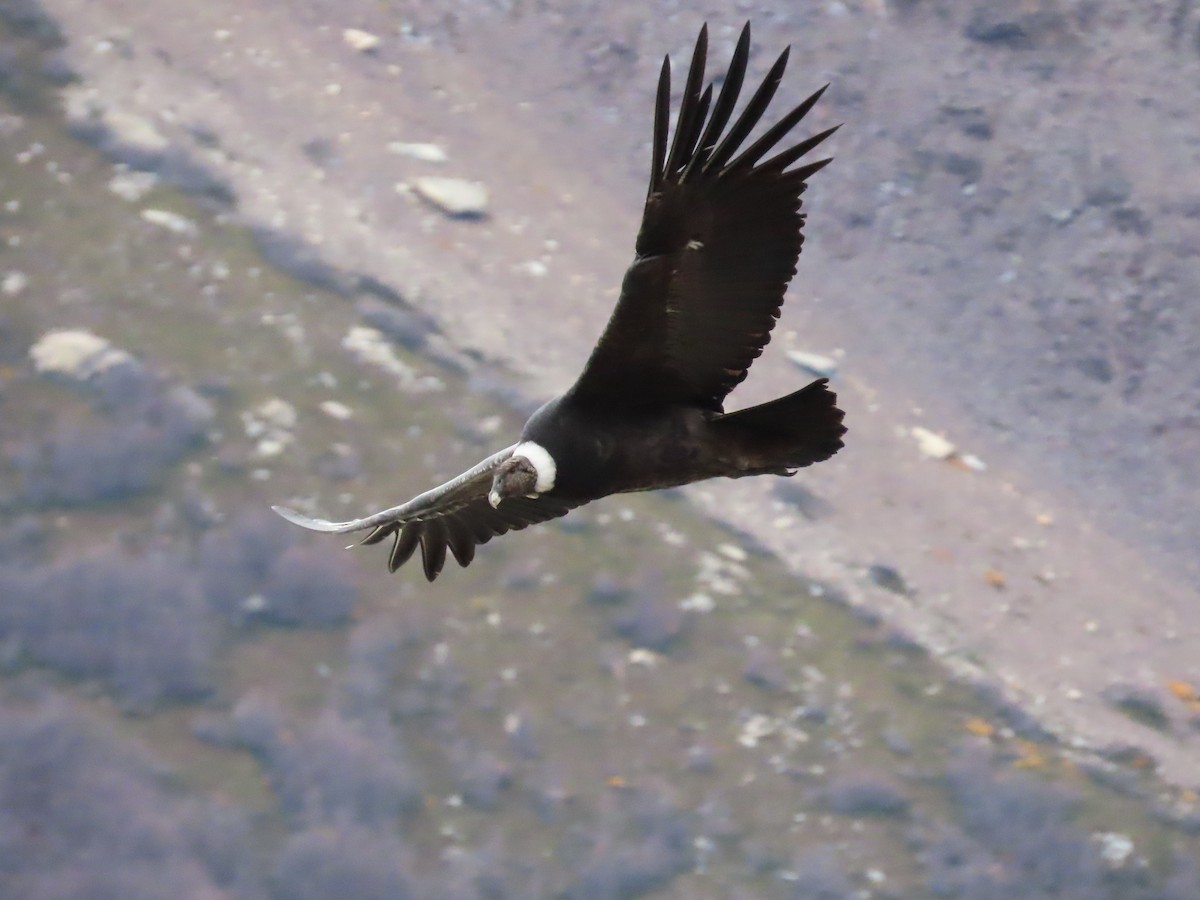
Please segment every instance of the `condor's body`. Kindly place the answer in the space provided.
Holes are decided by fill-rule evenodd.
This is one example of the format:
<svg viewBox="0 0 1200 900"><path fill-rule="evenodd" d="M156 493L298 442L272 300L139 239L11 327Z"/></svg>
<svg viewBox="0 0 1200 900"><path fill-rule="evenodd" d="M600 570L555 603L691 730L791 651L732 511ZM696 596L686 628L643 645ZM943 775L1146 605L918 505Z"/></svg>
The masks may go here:
<svg viewBox="0 0 1200 900"><path fill-rule="evenodd" d="M634 408L604 409L580 400L570 392L543 405L531 417L522 432L521 443L532 442L544 448L558 464L552 496L584 502L613 494L675 487L710 478L770 474L788 475L814 461L811 447L806 443L803 452L788 452L796 446L795 428L771 428L767 421L754 422L747 411L728 415L680 404ZM840 422L840 413L833 405L833 395L822 389L824 379L788 398L794 417L805 422L804 413L818 414L823 407ZM817 432L829 424L818 417L808 420Z"/></svg>

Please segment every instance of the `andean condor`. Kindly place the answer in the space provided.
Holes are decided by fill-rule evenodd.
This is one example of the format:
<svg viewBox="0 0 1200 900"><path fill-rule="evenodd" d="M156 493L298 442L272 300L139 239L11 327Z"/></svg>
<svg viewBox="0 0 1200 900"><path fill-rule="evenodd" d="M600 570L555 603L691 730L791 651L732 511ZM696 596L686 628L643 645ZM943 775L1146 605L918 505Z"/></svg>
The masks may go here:
<svg viewBox="0 0 1200 900"><path fill-rule="evenodd" d="M836 130L831 128L768 156L822 96L822 87L743 150L742 146L763 115L782 78L790 50L785 49L736 119L733 115L747 67L750 36L748 23L741 33L726 76L713 102L713 84L704 85L708 27L702 28L695 47L672 140L668 149L670 63L665 58L657 88L650 181L633 263L627 271L615 311L575 385L531 415L518 440L452 480L401 505L361 519L338 523L310 518L287 508L274 507L287 520L311 530L338 534L369 530L362 544L375 544L391 536L390 572L403 565L420 545L425 575L431 582L443 570L448 548L462 567L472 562L476 547L496 536L561 516L574 508L610 494L666 488L720 476L785 475L834 455L843 445L843 415L824 378L766 404L726 414L722 403L768 342L803 244L801 200L808 178L830 162L829 158L789 168Z"/></svg>

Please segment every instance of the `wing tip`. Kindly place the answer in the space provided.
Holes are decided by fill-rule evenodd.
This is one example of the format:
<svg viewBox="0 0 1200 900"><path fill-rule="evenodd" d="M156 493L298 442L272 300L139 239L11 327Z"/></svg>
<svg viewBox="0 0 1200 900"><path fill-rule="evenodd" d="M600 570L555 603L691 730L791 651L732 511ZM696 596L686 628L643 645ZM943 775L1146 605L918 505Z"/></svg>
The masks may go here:
<svg viewBox="0 0 1200 900"><path fill-rule="evenodd" d="M271 510L291 524L313 531L332 533L339 530L341 524L326 520L310 517L288 507L280 505L272 505Z"/></svg>

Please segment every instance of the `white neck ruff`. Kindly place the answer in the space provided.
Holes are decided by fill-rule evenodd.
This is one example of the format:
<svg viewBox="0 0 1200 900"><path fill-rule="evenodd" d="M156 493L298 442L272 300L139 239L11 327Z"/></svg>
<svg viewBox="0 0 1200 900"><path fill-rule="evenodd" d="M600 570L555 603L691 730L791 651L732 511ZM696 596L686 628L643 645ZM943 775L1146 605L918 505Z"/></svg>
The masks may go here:
<svg viewBox="0 0 1200 900"><path fill-rule="evenodd" d="M520 457L529 461L536 473L535 491L539 494L545 493L553 489L555 483L557 467L555 461L549 452L541 445L532 441L525 441L518 444L513 452L513 457Z"/></svg>

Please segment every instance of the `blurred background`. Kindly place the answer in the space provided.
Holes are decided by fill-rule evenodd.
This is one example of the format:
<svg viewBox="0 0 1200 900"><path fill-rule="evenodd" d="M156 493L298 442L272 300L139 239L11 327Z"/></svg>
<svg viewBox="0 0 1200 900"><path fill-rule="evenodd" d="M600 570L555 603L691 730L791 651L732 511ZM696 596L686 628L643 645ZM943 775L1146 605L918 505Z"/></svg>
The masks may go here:
<svg viewBox="0 0 1200 900"><path fill-rule="evenodd" d="M1200 895L1200 569L1194 547L1200 527L1200 256L1200 4L912 0L733 4L510 2L0 0L0 898L248 898L1194 898ZM302 534L268 512L273 502L340 519L387 507L454 475L513 440L530 409L569 386L611 311L641 215L657 67L669 51L680 74L702 22L710 23L710 76L720 77L744 20L753 22L752 79L793 46L776 113L830 81L807 131L845 122L807 196L807 243L776 335L733 405L752 405L829 372L848 415L846 451L801 475L607 500L482 548L474 564L427 585L415 565L389 577L383 551Z"/></svg>

